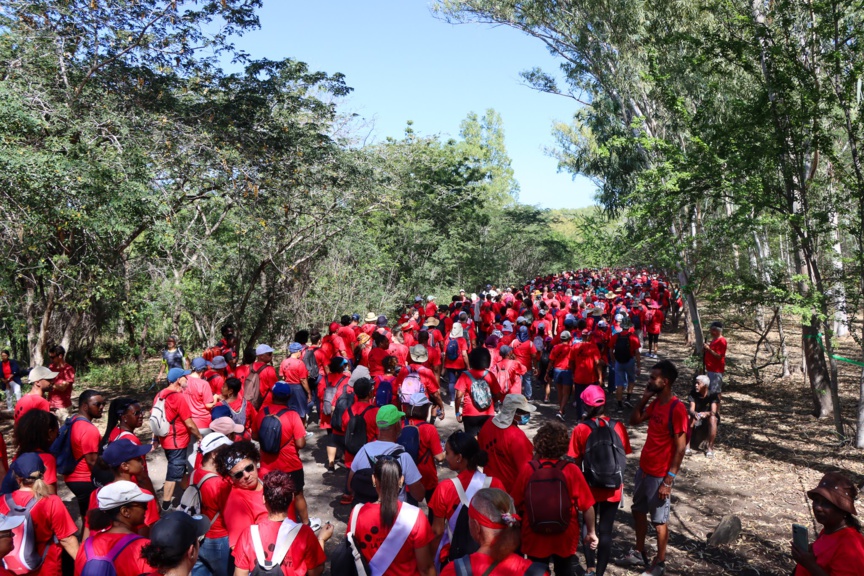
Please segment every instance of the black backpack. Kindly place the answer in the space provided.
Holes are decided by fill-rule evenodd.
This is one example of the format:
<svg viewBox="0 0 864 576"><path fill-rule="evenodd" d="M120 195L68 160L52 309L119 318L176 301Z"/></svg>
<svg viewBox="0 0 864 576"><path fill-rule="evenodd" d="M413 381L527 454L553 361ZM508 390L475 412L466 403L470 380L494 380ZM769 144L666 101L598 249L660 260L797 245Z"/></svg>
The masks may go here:
<svg viewBox="0 0 864 576"><path fill-rule="evenodd" d="M314 353L314 349L309 348L303 353L302 359L308 373L308 379L310 383L314 383L319 378L319 367Z"/></svg>
<svg viewBox="0 0 864 576"><path fill-rule="evenodd" d="M618 334L615 346L613 350L613 356L618 363L625 364L629 362L633 357L630 348L630 336L629 332L622 332Z"/></svg>
<svg viewBox="0 0 864 576"><path fill-rule="evenodd" d="M343 429L343 423L344 415L348 412L355 402L355 394L345 389L336 402L331 415L331 425L334 430L341 432L346 432Z"/></svg>
<svg viewBox="0 0 864 576"><path fill-rule="evenodd" d="M377 457L374 458L366 454L369 467L358 470L353 474L350 487L353 494L355 503L369 503L378 501L378 494L372 480L373 472ZM383 454L397 458L405 452L400 446Z"/></svg>
<svg viewBox="0 0 864 576"><path fill-rule="evenodd" d="M479 543L474 540L470 534L468 510L469 507L463 505L460 511L452 537L448 554L448 560L453 561L465 557L476 552L479 548Z"/></svg>
<svg viewBox="0 0 864 576"><path fill-rule="evenodd" d="M367 434L365 417L365 413L377 406L370 405L359 415L351 411L345 432L345 450L355 456L367 442Z"/></svg>
<svg viewBox="0 0 864 576"><path fill-rule="evenodd" d="M282 439L282 427L281 416L288 411L287 407L274 414L270 413L269 407L264 408L265 416L262 421L258 434L259 438L260 451L270 454L279 454L283 446Z"/></svg>
<svg viewBox="0 0 864 576"><path fill-rule="evenodd" d="M583 422L592 429L587 439L582 461L582 471L588 485L597 488L617 489L623 484L623 474L626 467L626 457L621 438L615 430L617 423L614 419L602 426L594 418Z"/></svg>

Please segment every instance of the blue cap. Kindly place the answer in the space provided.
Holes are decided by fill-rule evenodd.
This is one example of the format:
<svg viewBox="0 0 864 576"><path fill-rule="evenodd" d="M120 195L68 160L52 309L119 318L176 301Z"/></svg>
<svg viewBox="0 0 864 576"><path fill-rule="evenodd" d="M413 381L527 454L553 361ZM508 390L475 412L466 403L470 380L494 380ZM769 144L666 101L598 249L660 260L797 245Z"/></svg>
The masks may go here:
<svg viewBox="0 0 864 576"><path fill-rule="evenodd" d="M221 417L231 417L232 415L231 409L226 405L220 403L213 407L211 411L211 418L214 420Z"/></svg>
<svg viewBox="0 0 864 576"><path fill-rule="evenodd" d="M37 453L33 452L30 452L18 455L11 465L11 469L16 476L20 478L29 478L35 473L44 473L46 469L44 463Z"/></svg>
<svg viewBox="0 0 864 576"><path fill-rule="evenodd" d="M168 371L167 378L168 382L172 384L178 380L182 377L187 376L192 373L188 370L185 370L181 368L173 368Z"/></svg>
<svg viewBox="0 0 864 576"><path fill-rule="evenodd" d="M359 322L361 318L359 313L353 313L351 316L352 321L354 321Z"/></svg>
<svg viewBox="0 0 864 576"><path fill-rule="evenodd" d="M299 352L303 349L303 345L297 342L292 342L289 346L289 353L293 354Z"/></svg>
<svg viewBox="0 0 864 576"><path fill-rule="evenodd" d="M191 364L194 371L198 372L202 372L206 370L208 364L206 360L201 357L197 357L192 360Z"/></svg>
<svg viewBox="0 0 864 576"><path fill-rule="evenodd" d="M280 381L275 383L272 389L272 394L275 396L281 396L285 397L291 395L291 391L290 384Z"/></svg>
<svg viewBox="0 0 864 576"><path fill-rule="evenodd" d="M121 438L110 443L105 449L102 456L104 461L111 467L116 467L128 461L139 458L150 452L153 444L137 445L127 438Z"/></svg>

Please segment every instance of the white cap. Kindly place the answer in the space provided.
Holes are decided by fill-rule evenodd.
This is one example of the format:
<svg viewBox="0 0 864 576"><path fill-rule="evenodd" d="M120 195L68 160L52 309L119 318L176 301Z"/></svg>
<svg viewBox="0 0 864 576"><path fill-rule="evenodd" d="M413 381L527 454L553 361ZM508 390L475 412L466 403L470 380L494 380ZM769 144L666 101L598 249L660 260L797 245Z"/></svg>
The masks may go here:
<svg viewBox="0 0 864 576"><path fill-rule="evenodd" d="M218 432L210 432L201 440L199 449L202 454L207 454L220 447L225 445L229 445L233 443L226 435Z"/></svg>
<svg viewBox="0 0 864 576"><path fill-rule="evenodd" d="M430 295L430 296L427 297L427 301L431 302L435 300L435 296Z"/></svg>
<svg viewBox="0 0 864 576"><path fill-rule="evenodd" d="M134 502L141 503L147 503L154 499L153 495L143 493L141 489L134 483L129 481L121 480L109 484L98 490L97 497L98 505L100 510L111 510Z"/></svg>
<svg viewBox="0 0 864 576"><path fill-rule="evenodd" d="M259 344L256 348L255 352L257 357L258 356L263 355L265 354L274 352L274 351L269 345L263 344Z"/></svg>
<svg viewBox="0 0 864 576"><path fill-rule="evenodd" d="M51 380L57 377L58 373L52 371L46 367L42 366L36 366L29 372L28 381L32 383L37 381L44 380Z"/></svg>
<svg viewBox="0 0 864 576"><path fill-rule="evenodd" d="M25 520L27 516L23 515L0 515L0 531L6 531L11 530L21 525Z"/></svg>

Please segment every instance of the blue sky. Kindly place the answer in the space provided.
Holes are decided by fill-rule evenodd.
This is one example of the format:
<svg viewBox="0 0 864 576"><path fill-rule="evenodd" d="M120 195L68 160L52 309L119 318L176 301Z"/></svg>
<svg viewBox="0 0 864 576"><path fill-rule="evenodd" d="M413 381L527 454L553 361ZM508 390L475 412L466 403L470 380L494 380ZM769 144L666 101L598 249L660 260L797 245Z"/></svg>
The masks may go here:
<svg viewBox="0 0 864 576"><path fill-rule="evenodd" d="M479 25L451 25L432 16L428 0L317 0L301 2L290 0L265 0L260 16L261 28L237 40L236 45L255 58L279 59L289 57L307 62L313 70L345 73L348 85L355 88L342 107L374 122L373 140L403 136L407 120L412 120L417 133L458 136L459 124L471 110L481 114L488 108L495 108L502 116L507 146L521 190L520 201L548 208L577 208L593 204L595 186L587 179L557 172L557 163L542 150L555 144L550 131L554 120L570 120L578 104L569 99L537 92L522 84L518 72L537 66L555 73L558 64L539 41L510 28Z"/></svg>

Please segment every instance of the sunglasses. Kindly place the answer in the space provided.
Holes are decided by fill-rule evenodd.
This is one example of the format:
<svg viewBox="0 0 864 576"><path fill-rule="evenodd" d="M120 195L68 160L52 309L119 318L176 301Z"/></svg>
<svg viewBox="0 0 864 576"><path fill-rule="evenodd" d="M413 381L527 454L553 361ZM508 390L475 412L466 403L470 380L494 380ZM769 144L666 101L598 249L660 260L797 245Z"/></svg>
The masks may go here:
<svg viewBox="0 0 864 576"><path fill-rule="evenodd" d="M137 417L143 414L143 410L132 411L132 415Z"/></svg>
<svg viewBox="0 0 864 576"><path fill-rule="evenodd" d="M239 471L232 473L233 478L237 479L241 479L247 474L251 474L255 469L255 464L249 464L243 469Z"/></svg>
<svg viewBox="0 0 864 576"><path fill-rule="evenodd" d="M108 403L104 401L101 402L97 402L93 404L94 406L102 408L103 407Z"/></svg>

